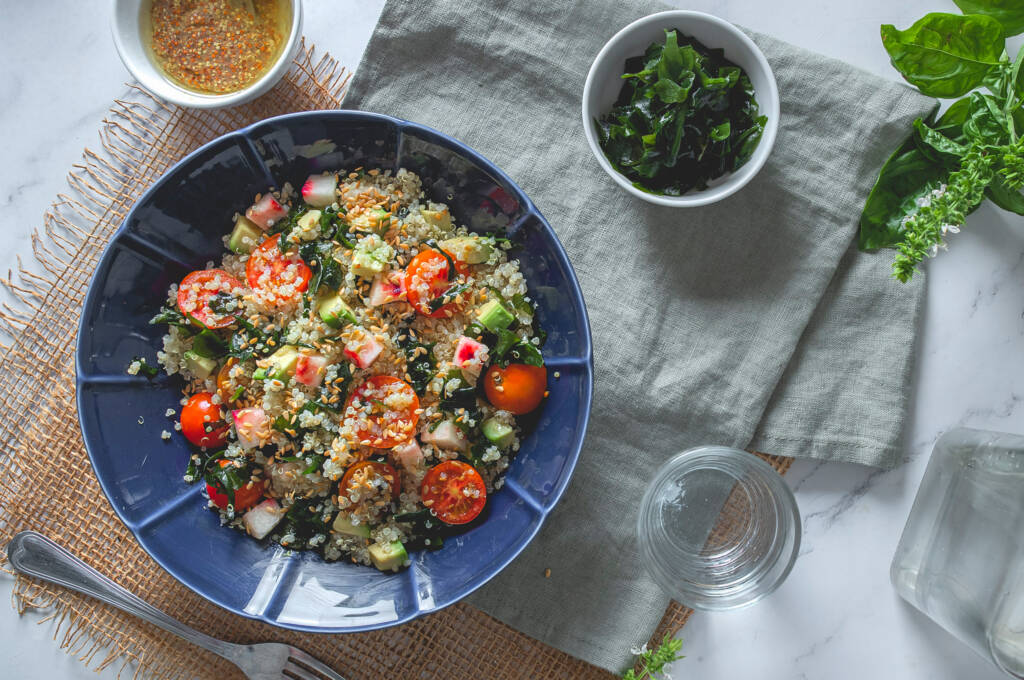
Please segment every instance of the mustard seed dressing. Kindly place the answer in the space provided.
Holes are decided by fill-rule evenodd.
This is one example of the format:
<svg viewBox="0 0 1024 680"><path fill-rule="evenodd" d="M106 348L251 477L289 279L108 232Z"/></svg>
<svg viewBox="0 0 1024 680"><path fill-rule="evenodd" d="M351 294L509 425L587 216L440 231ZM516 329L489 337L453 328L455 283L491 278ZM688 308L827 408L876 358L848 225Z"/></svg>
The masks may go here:
<svg viewBox="0 0 1024 680"><path fill-rule="evenodd" d="M253 13L248 10L245 3L237 3L230 0L153 0L150 13L151 27L150 44L158 67L177 84L189 90L212 94L223 94L241 90L255 82L269 70L283 50L287 35L286 26L290 24L290 4L282 0L252 0Z"/></svg>

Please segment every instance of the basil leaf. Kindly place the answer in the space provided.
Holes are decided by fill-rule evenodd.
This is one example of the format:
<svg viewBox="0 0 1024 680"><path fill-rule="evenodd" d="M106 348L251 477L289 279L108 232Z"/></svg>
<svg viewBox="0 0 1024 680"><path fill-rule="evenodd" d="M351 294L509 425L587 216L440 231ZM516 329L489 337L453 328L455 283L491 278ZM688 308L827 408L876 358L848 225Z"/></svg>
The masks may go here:
<svg viewBox="0 0 1024 680"><path fill-rule="evenodd" d="M893 65L907 80L928 96L947 98L960 97L980 85L991 70L999 67L1005 48L1003 30L998 21L987 16L929 13L903 32L888 24L881 26L881 38Z"/></svg>
<svg viewBox="0 0 1024 680"><path fill-rule="evenodd" d="M902 204L908 195L920 196L928 184L938 185L939 181L948 174L948 170L932 162L918 147L913 132L892 154L882 166L875 184L870 193L861 214L858 244L862 250L871 250L893 246L901 241ZM929 123L934 120L938 105L923 121Z"/></svg>
<svg viewBox="0 0 1024 680"><path fill-rule="evenodd" d="M944 157L950 158L958 164L959 159L966 153L967 149L964 145L960 144L925 124L921 118L917 118L912 124L917 132L917 139L924 145Z"/></svg>
<svg viewBox="0 0 1024 680"><path fill-rule="evenodd" d="M1024 4L1017 0L954 0L955 4L961 9L964 14L977 14L990 16L1001 24L1007 37L1024 33Z"/></svg>
<svg viewBox="0 0 1024 680"><path fill-rule="evenodd" d="M968 137L987 144L998 145L1009 142L1009 131L1006 117L995 98L991 95L978 92L972 92L969 101L969 117L963 126L963 131Z"/></svg>
<svg viewBox="0 0 1024 680"><path fill-rule="evenodd" d="M985 196L1002 209L1024 216L1024 195L1018 190L1012 189L1006 186L1002 178L997 174L986 189Z"/></svg>

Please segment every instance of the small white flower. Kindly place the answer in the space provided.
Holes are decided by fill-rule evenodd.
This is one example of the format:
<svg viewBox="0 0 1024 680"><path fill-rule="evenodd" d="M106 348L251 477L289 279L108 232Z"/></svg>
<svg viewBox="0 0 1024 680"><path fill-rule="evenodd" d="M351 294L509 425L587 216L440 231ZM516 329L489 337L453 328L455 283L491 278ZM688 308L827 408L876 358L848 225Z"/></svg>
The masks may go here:
<svg viewBox="0 0 1024 680"><path fill-rule="evenodd" d="M937 256L938 252L938 244L933 244L927 252L928 256L933 258Z"/></svg>
<svg viewBox="0 0 1024 680"><path fill-rule="evenodd" d="M639 648L633 647L630 650L633 655L637 656L648 653L648 648L646 643Z"/></svg>
<svg viewBox="0 0 1024 680"><path fill-rule="evenodd" d="M956 225L948 224L944 224L941 228L943 234L949 233L956 234L960 233L960 227Z"/></svg>

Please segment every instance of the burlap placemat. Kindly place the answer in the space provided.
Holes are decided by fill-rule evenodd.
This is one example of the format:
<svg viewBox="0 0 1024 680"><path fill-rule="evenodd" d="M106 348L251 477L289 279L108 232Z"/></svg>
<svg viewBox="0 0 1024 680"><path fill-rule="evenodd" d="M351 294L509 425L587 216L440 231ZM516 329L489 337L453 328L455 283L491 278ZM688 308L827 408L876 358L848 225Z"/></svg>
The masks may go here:
<svg viewBox="0 0 1024 680"><path fill-rule="evenodd" d="M16 300L0 305L0 326L10 337L0 356L0 541L4 546L16 532L31 528L46 534L99 570L171 615L204 632L233 642L282 641L304 648L352 680L367 678L611 678L610 674L527 637L469 606L460 604L411 623L377 632L343 635L301 634L238 617L204 600L168 575L140 548L103 497L82 444L75 407L74 349L80 309L102 250L138 196L178 159L214 137L267 117L294 111L337 108L345 92L347 73L328 55L314 61L314 49L303 46L291 72L268 94L247 105L216 111L188 110L166 105L134 85L129 98L115 101L100 129L101 152L86 150L69 175L70 194L61 194L44 217L44 230L33 235L34 253L45 275L20 268L18 276L0 280ZM242 674L231 664L103 604L58 587L19 577L14 589L17 609L47 608L61 647L99 669L116 663L140 676L160 678L240 678ZM673 602L651 641L677 633L692 612ZM791 459L762 455L782 473Z"/></svg>

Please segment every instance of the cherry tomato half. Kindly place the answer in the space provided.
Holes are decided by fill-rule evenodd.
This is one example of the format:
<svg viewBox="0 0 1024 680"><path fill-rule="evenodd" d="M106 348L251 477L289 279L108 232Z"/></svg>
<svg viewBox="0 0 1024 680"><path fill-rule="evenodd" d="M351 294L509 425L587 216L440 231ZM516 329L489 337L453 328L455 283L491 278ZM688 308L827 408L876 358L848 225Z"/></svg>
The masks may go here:
<svg viewBox="0 0 1024 680"><path fill-rule="evenodd" d="M420 314L433 318L445 317L455 307L454 303L445 304L432 312L429 306L430 302L440 297L458 282L449 279L450 266L447 259L438 250L428 249L420 252L410 261L406 269L405 285L407 292L407 300ZM452 258L457 273L465 275L469 266Z"/></svg>
<svg viewBox="0 0 1024 680"><path fill-rule="evenodd" d="M386 463L371 461L360 461L349 466L340 481L339 486L340 493L346 496L353 487L370 481L376 477L382 477L390 487L392 499L397 499L400 493L401 487L400 479L394 467Z"/></svg>
<svg viewBox="0 0 1024 680"><path fill-rule="evenodd" d="M193 395L182 409L180 417L181 430L185 437L194 445L209 448L220 446L226 442L230 427L223 421L219 406L212 402L213 393L201 392Z"/></svg>
<svg viewBox="0 0 1024 680"><path fill-rule="evenodd" d="M421 496L425 505L445 524L465 524L476 518L484 508L487 496L485 484L477 470L467 463L450 460L436 465L427 472L421 484Z"/></svg>
<svg viewBox="0 0 1024 680"><path fill-rule="evenodd" d="M307 289L312 272L299 255L295 248L283 254L278 247L280 233L267 239L252 252L246 264L246 277L249 285L253 288L272 293L280 303L292 299Z"/></svg>
<svg viewBox="0 0 1024 680"><path fill-rule="evenodd" d="M371 377L352 391L349 397L344 415L346 420L351 418L356 420L356 435L361 443L376 448L392 448L414 436L418 419L419 400L413 388L407 382L392 376L378 375ZM354 405L356 399L362 404L358 409Z"/></svg>
<svg viewBox="0 0 1024 680"><path fill-rule="evenodd" d="M187 316L193 317L208 328L220 328L228 326L236 320L234 315L215 312L209 305L211 298L219 292L229 293L234 289L243 286L240 282L222 269L195 270L184 278L179 285L177 299L179 310Z"/></svg>
<svg viewBox="0 0 1024 680"><path fill-rule="evenodd" d="M258 482L250 482L238 489L234 493L235 500L233 508L237 511L243 511L255 506L264 494L265 480ZM218 491L214 486L207 483L206 488L210 500L221 509L226 509L230 501L229 494ZM221 459L218 464L223 468L232 465L230 461Z"/></svg>
<svg viewBox="0 0 1024 680"><path fill-rule="evenodd" d="M525 414L537 408L543 399L546 388L546 368L523 364L510 364L506 369L493 364L483 378L486 396L492 405L517 415Z"/></svg>

